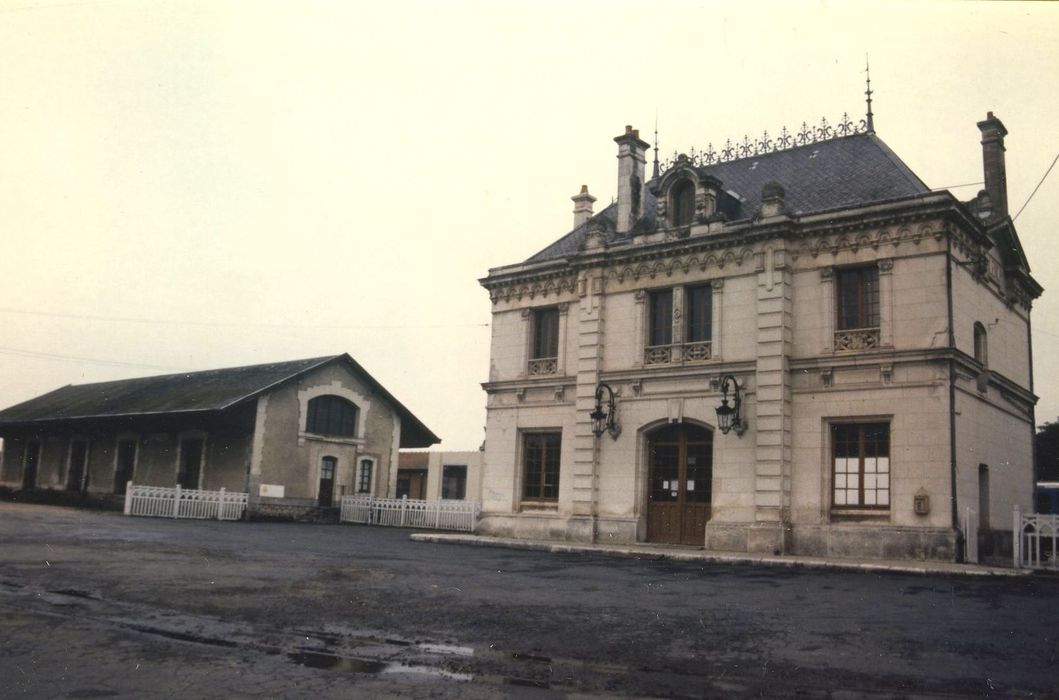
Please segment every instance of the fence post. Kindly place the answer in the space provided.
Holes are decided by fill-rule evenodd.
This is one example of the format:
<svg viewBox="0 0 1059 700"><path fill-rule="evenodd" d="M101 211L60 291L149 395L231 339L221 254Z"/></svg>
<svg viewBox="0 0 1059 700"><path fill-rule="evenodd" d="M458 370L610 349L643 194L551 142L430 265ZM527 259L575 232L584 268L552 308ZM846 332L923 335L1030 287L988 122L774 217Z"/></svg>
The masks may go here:
<svg viewBox="0 0 1059 700"><path fill-rule="evenodd" d="M124 514L129 516L131 512L132 498L132 494L133 482L129 480L126 485L125 499L124 506Z"/></svg>
<svg viewBox="0 0 1059 700"><path fill-rule="evenodd" d="M402 497L401 508L401 526L405 526L406 521L407 505L408 498L407 494Z"/></svg>
<svg viewBox="0 0 1059 700"><path fill-rule="evenodd" d="M175 488L174 507L173 514L173 518L179 518L180 507L181 491L181 487L178 483Z"/></svg>
<svg viewBox="0 0 1059 700"><path fill-rule="evenodd" d="M1019 507L1016 505L1014 509L1013 522L1013 564L1015 569L1020 569L1021 555L1020 551L1022 536L1021 515Z"/></svg>
<svg viewBox="0 0 1059 700"><path fill-rule="evenodd" d="M436 502L436 510L435 529L440 529L440 522L442 506L442 502L440 498Z"/></svg>
<svg viewBox="0 0 1059 700"><path fill-rule="evenodd" d="M220 520L222 519L222 512L225 506L225 496L226 488L221 486L220 490L220 494L218 504L217 515L217 519Z"/></svg>

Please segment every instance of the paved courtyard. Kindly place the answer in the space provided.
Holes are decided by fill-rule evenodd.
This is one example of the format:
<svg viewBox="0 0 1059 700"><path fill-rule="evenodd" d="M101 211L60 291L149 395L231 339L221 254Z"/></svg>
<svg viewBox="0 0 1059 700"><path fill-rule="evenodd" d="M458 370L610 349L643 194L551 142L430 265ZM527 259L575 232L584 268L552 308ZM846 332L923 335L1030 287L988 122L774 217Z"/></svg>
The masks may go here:
<svg viewBox="0 0 1059 700"><path fill-rule="evenodd" d="M1051 697L1059 693L1059 580L1055 578L972 578L899 574L874 574L613 558L411 542L408 531L351 526L176 521L44 506L0 504L0 696L37 698L162 697L593 697L623 695L669 697Z"/></svg>

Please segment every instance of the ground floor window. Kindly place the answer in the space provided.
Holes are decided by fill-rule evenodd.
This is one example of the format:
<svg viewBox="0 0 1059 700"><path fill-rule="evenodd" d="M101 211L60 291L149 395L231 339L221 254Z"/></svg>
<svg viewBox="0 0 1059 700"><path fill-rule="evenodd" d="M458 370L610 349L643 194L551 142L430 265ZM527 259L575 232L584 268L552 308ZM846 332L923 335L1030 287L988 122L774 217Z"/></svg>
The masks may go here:
<svg viewBox="0 0 1059 700"><path fill-rule="evenodd" d="M204 447L204 441L200 438L184 438L180 444L180 455L178 465L177 483L184 489L196 489L200 488Z"/></svg>
<svg viewBox="0 0 1059 700"><path fill-rule="evenodd" d="M467 467L464 465L445 465L443 468L442 487L442 491L441 495L442 499L452 499L461 500L465 498L466 494L466 489Z"/></svg>
<svg viewBox="0 0 1059 700"><path fill-rule="evenodd" d="M367 459L363 459L360 463L360 468L358 480L358 493L370 493L371 489L373 462Z"/></svg>
<svg viewBox="0 0 1059 700"><path fill-rule="evenodd" d="M536 432L523 434L523 500L554 501L558 499L560 465L561 432Z"/></svg>
<svg viewBox="0 0 1059 700"><path fill-rule="evenodd" d="M397 474L396 487L396 498L407 498L415 500L421 500L425 499L427 476L427 470L423 469L399 469Z"/></svg>
<svg viewBox="0 0 1059 700"><path fill-rule="evenodd" d="M890 504L890 427L888 423L838 423L831 426L833 449L833 499L832 504L835 509L888 509Z"/></svg>

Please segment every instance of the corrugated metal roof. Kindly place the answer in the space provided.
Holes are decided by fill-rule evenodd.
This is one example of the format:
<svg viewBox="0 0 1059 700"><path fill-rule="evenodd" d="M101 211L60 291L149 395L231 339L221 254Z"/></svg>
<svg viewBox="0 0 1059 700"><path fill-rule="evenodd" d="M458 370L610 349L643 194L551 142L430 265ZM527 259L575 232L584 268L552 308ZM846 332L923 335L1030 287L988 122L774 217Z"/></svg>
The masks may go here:
<svg viewBox="0 0 1059 700"><path fill-rule="evenodd" d="M720 202L721 208L733 221L752 217L760 208L762 188L769 182L777 182L786 190L785 205L790 213L797 216L846 207L858 206L928 193L929 189L873 132L838 138L756 156L700 167L698 172L721 180L723 192L739 197ZM577 252L583 244L588 226L587 222L528 259L530 263L569 256ZM594 217L606 223L608 243L628 242L630 234L618 235L615 230L616 204L611 204ZM632 233L653 230L655 226L655 198L648 190L644 216Z"/></svg>
<svg viewBox="0 0 1059 700"><path fill-rule="evenodd" d="M332 362L345 361L378 392L390 401L402 415L402 447L425 447L441 441L347 354L290 361L87 384L66 386L0 411L0 429L59 422L217 412L231 408L285 382Z"/></svg>

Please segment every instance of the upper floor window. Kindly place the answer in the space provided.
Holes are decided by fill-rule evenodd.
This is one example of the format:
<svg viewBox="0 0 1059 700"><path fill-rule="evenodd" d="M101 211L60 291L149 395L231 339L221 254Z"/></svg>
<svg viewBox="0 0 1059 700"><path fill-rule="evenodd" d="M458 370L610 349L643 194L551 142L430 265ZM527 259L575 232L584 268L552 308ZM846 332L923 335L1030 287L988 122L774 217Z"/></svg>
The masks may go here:
<svg viewBox="0 0 1059 700"><path fill-rule="evenodd" d="M655 290L648 293L648 346L663 346L672 344L673 326L672 322L673 310L673 289Z"/></svg>
<svg viewBox="0 0 1059 700"><path fill-rule="evenodd" d="M690 343L710 342L712 331L712 288L708 285L689 287L685 289L685 306L686 330L685 342Z"/></svg>
<svg viewBox="0 0 1059 700"><path fill-rule="evenodd" d="M305 431L309 433L335 436L354 437L356 432L357 407L351 402L341 397L333 395L323 395L311 399L308 403L308 412Z"/></svg>
<svg viewBox="0 0 1059 700"><path fill-rule="evenodd" d="M987 332L985 326L979 322L975 322L974 327L974 359L984 366L988 364Z"/></svg>
<svg viewBox="0 0 1059 700"><path fill-rule="evenodd" d="M692 223L695 211L695 184L689 180L683 178L673 186L669 193L670 203L670 213L673 226L685 226Z"/></svg>
<svg viewBox="0 0 1059 700"><path fill-rule="evenodd" d="M837 317L836 322L835 350L860 350L877 348L879 344L880 310L879 281L879 269L874 266L840 269L835 271Z"/></svg>
<svg viewBox="0 0 1059 700"><path fill-rule="evenodd" d="M646 341L644 365L654 365L705 361L712 359L712 288L709 284L650 291L647 296ZM683 320L674 325L674 307L680 303L683 311Z"/></svg>
<svg viewBox="0 0 1059 700"><path fill-rule="evenodd" d="M529 375L555 374L558 370L559 336L559 309L555 307L533 309L533 331L529 369Z"/></svg>

